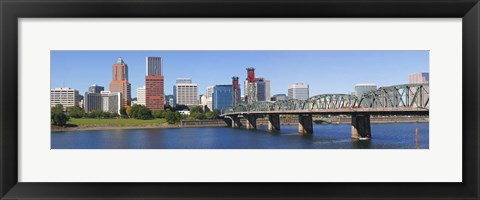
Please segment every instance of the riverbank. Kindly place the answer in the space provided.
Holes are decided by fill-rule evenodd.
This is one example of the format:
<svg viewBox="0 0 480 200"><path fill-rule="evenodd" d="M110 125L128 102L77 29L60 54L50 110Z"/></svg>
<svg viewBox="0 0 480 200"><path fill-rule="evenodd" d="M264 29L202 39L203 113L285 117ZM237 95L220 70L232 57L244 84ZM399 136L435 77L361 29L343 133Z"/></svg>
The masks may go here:
<svg viewBox="0 0 480 200"><path fill-rule="evenodd" d="M220 119L216 120L182 120L182 122L178 124L168 124L165 119L140 120L136 119L84 119L86 118L77 119L71 118L66 127L51 126L51 132L64 131L100 130L109 130L132 129L144 129L167 128L185 128L208 127L225 127L226 125L224 121ZM371 124L384 123L406 123L429 122L429 117L387 117L379 118L371 117ZM327 118L323 119L314 119L315 124L347 124L351 123L351 118ZM298 119L294 118L281 118L281 125L294 125L298 124ZM258 119L256 124L260 126L269 124L267 119ZM242 119L242 124L246 124L246 120Z"/></svg>
<svg viewBox="0 0 480 200"><path fill-rule="evenodd" d="M67 126L63 127L55 126L51 126L51 132L62 131L69 131L92 130L107 130L130 129L138 129L161 128L178 128L181 126L178 124L168 124L165 119L140 120L138 119L91 119L83 118L77 119L73 118L68 121Z"/></svg>

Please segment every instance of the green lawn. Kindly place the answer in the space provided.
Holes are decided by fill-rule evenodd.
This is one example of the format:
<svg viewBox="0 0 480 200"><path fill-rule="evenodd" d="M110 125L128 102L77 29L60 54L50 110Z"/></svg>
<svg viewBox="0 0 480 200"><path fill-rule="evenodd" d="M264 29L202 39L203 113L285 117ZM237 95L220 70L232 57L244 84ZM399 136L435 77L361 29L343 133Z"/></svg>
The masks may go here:
<svg viewBox="0 0 480 200"><path fill-rule="evenodd" d="M166 120L164 119L141 120L137 119L93 119L79 118L81 119L70 118L70 119L67 124L80 125L113 125L118 126L139 125L145 125L158 124L162 124L166 123Z"/></svg>

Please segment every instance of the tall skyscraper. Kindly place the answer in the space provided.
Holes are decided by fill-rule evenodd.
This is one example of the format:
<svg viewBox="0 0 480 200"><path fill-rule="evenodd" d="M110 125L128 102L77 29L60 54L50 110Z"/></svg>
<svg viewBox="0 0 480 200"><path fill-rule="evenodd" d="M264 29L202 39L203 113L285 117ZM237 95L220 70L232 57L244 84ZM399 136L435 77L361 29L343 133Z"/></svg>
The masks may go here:
<svg viewBox="0 0 480 200"><path fill-rule="evenodd" d="M128 67L126 63L124 62L122 58L118 58L116 63L113 65L112 76L112 80L110 83L110 90L112 93L117 92L121 93L122 101L122 102L121 106L126 107L130 105L131 95L131 85L128 81Z"/></svg>
<svg viewBox="0 0 480 200"><path fill-rule="evenodd" d="M152 110L163 110L165 102L164 95L164 78L162 74L162 63L160 57L146 57L146 71L147 73L145 79L146 80L145 85L145 93L146 107Z"/></svg>
<svg viewBox="0 0 480 200"><path fill-rule="evenodd" d="M247 103L250 104L258 101L257 94L257 92L255 80L255 68L247 68L247 78L245 84L245 98Z"/></svg>
<svg viewBox="0 0 480 200"><path fill-rule="evenodd" d="M234 76L233 78L232 76L232 91L233 89L232 96L232 107L233 107L241 103L241 92L239 82L239 77Z"/></svg>
<svg viewBox="0 0 480 200"><path fill-rule="evenodd" d="M355 87L355 94L360 98L366 93L377 90L377 86L376 84L368 83L364 83L360 84L356 84Z"/></svg>
<svg viewBox="0 0 480 200"><path fill-rule="evenodd" d="M99 92L104 91L104 87L102 86L100 86L95 84L91 86L90 86L88 90L90 93L101 93Z"/></svg>
<svg viewBox="0 0 480 200"><path fill-rule="evenodd" d="M429 82L429 73L427 72L420 72L418 73L413 73L409 74L409 83L412 84L428 84Z"/></svg>
<svg viewBox="0 0 480 200"><path fill-rule="evenodd" d="M195 84L191 83L191 79L189 78L183 79L185 78L180 78L182 79L177 79L177 83L174 87L175 104L180 105L198 105L198 99L197 101L198 93L198 89L197 84Z"/></svg>
<svg viewBox="0 0 480 200"><path fill-rule="evenodd" d="M232 85L215 85L213 89L213 107L214 109L218 109L221 113L223 113L229 108L232 106L232 99L233 97L232 92L233 94L233 89Z"/></svg>
<svg viewBox="0 0 480 200"><path fill-rule="evenodd" d="M140 88L137 88L137 104L146 106L146 87L144 86Z"/></svg>
<svg viewBox="0 0 480 200"><path fill-rule="evenodd" d="M55 89L51 89L50 95L51 95L50 99L51 103L51 107L53 107L59 104L63 105L64 108L75 106L79 106L79 91L71 88L53 88Z"/></svg>
<svg viewBox="0 0 480 200"><path fill-rule="evenodd" d="M85 94L84 101L84 108L85 112L100 111L108 112L112 112L120 114L121 104L122 99L121 94L120 92L115 92L113 93L109 91L103 91L100 93L94 93L86 92Z"/></svg>
<svg viewBox="0 0 480 200"><path fill-rule="evenodd" d="M288 98L291 99L305 100L309 98L309 86L308 84L300 83L297 83L289 85L288 92Z"/></svg>
<svg viewBox="0 0 480 200"><path fill-rule="evenodd" d="M146 74L149 75L163 75L162 61L161 57L146 57Z"/></svg>

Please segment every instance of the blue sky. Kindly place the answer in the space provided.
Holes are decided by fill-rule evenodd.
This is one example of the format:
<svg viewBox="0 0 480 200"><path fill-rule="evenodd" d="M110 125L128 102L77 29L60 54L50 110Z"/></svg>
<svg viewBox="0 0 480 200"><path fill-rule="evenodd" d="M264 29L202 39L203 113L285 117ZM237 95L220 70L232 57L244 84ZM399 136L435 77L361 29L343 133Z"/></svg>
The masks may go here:
<svg viewBox="0 0 480 200"><path fill-rule="evenodd" d="M192 78L192 82L198 84L199 88L198 94L204 94L207 86L222 84L231 84L231 77L236 76L240 77L242 89L246 74L246 67L256 67L256 76L265 78L271 81L271 95L278 94L286 94L289 83L307 83L310 87L310 96L328 93L348 93L354 89L355 84L362 83L374 83L380 86L385 86L408 83L408 74L416 72L429 72L429 51L51 51L51 87L69 87L79 90L82 95L92 84L103 85L107 91L112 77L112 67L118 57L122 57L129 68L129 80L132 85L132 97L136 97L136 88L144 86L145 72L145 56L158 56L163 58L163 69L165 80L165 94L172 94L172 89L176 78Z"/></svg>

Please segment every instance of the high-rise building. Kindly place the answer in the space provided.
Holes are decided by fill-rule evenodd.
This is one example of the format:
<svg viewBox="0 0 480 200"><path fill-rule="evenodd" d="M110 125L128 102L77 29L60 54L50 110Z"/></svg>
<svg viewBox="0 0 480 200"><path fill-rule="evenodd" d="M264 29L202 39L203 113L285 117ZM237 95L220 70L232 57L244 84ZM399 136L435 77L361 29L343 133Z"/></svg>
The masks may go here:
<svg viewBox="0 0 480 200"><path fill-rule="evenodd" d="M205 97L206 95L207 101L207 107L211 110L213 110L213 90L214 86L208 86L206 90Z"/></svg>
<svg viewBox="0 0 480 200"><path fill-rule="evenodd" d="M291 99L305 100L309 98L309 86L308 84L300 83L297 83L289 85L288 90L288 98Z"/></svg>
<svg viewBox="0 0 480 200"><path fill-rule="evenodd" d="M146 57L146 74L149 75L163 75L162 61L161 57Z"/></svg>
<svg viewBox="0 0 480 200"><path fill-rule="evenodd" d="M140 88L137 88L137 100L136 104L146 106L146 87L144 86Z"/></svg>
<svg viewBox="0 0 480 200"><path fill-rule="evenodd" d="M428 84L429 82L429 73L427 72L422 72L418 73L413 73L409 74L409 84Z"/></svg>
<svg viewBox="0 0 480 200"><path fill-rule="evenodd" d="M119 92L102 91L101 93L94 93L86 92L85 94L84 101L84 108L85 112L100 111L108 112L112 112L120 114L120 110L122 106L122 100L121 93Z"/></svg>
<svg viewBox="0 0 480 200"><path fill-rule="evenodd" d="M198 98L198 91L197 84L195 84L191 83L191 79L190 78L182 79L177 79L177 83L174 87L174 93L175 103L178 105L197 105L198 103L197 96ZM186 81L184 83L184 80L188 80Z"/></svg>
<svg viewBox="0 0 480 200"><path fill-rule="evenodd" d="M218 109L221 113L223 113L229 108L232 106L233 89L232 85L215 85L213 89L213 107L214 109Z"/></svg>
<svg viewBox="0 0 480 200"><path fill-rule="evenodd" d="M286 100L287 100L287 95L285 94L275 94L277 95L273 95L271 98L271 101Z"/></svg>
<svg viewBox="0 0 480 200"><path fill-rule="evenodd" d="M104 87L102 86L100 86L95 84L91 86L90 86L88 90L88 92L93 93L101 93L99 92L104 91Z"/></svg>
<svg viewBox="0 0 480 200"><path fill-rule="evenodd" d="M164 95L164 78L162 72L162 63L160 57L146 57L146 71L147 73L145 79L145 103L146 107L152 110L163 110L165 102Z"/></svg>
<svg viewBox="0 0 480 200"><path fill-rule="evenodd" d="M255 68L247 68L247 78L245 82L245 98L247 103L250 104L258 101L257 94L257 92L255 80Z"/></svg>
<svg viewBox="0 0 480 200"><path fill-rule="evenodd" d="M55 89L51 89L50 96L51 107L53 107L59 104L60 104L65 108L79 105L79 91L71 88L53 88Z"/></svg>
<svg viewBox="0 0 480 200"><path fill-rule="evenodd" d="M265 80L265 91L266 101L269 101L271 97L270 88L270 80L266 80L265 78L264 82Z"/></svg>
<svg viewBox="0 0 480 200"><path fill-rule="evenodd" d="M232 76L232 91L233 89L232 96L232 107L233 107L241 103L241 92L239 82L239 77L234 76L233 78Z"/></svg>
<svg viewBox="0 0 480 200"><path fill-rule="evenodd" d="M113 93L117 92L121 93L122 101L122 102L121 106L126 107L130 105L131 95L131 85L128 81L128 67L126 63L124 62L122 58L118 58L116 63L113 65L112 76L112 80L110 83L110 91Z"/></svg>
<svg viewBox="0 0 480 200"><path fill-rule="evenodd" d="M267 89L265 80L266 79L258 77L260 78L255 78L256 90L257 100L260 101L265 101L270 100L268 96L268 100L267 98L267 93L266 95Z"/></svg>
<svg viewBox="0 0 480 200"><path fill-rule="evenodd" d="M361 84L356 84L355 87L355 92L356 96L360 98L365 94L370 92L373 91L377 90L377 86L376 84L368 83L363 83Z"/></svg>

